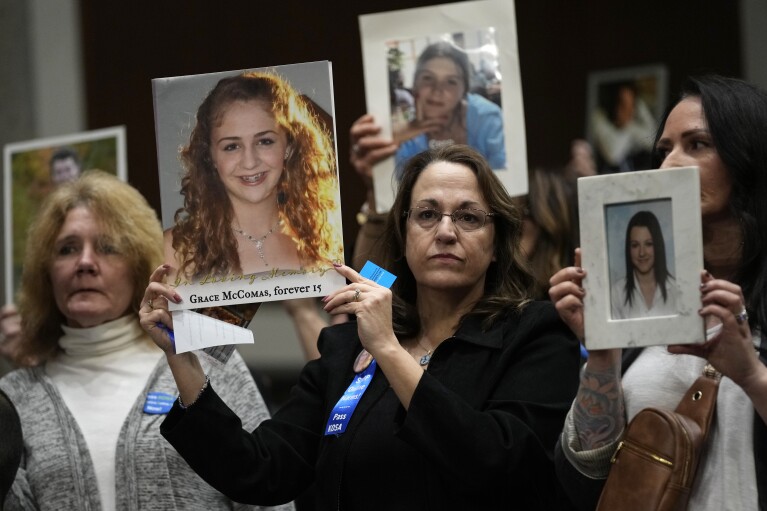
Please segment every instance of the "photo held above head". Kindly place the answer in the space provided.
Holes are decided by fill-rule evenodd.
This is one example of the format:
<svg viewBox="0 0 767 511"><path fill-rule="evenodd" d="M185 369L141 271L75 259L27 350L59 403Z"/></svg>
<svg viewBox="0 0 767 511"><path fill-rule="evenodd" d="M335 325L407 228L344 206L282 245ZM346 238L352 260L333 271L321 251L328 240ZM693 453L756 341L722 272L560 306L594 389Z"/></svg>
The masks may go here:
<svg viewBox="0 0 767 511"><path fill-rule="evenodd" d="M182 180L182 193L185 197L185 208L176 213L176 225L165 234L182 273L202 276L209 272L256 273L268 270L269 262L282 268L297 268L338 259L339 254L338 237L322 219L338 208L328 187L336 185L335 162L330 135L293 88L276 74L252 72L222 79L198 109L197 124L182 154L188 172ZM232 226L231 230L220 233L221 249L212 244L214 234L202 230L207 222L214 222L215 217ZM306 197L302 195L302 188L315 193ZM211 207L217 197L222 197L217 207ZM335 235L329 240L323 234Z"/></svg>
<svg viewBox="0 0 767 511"><path fill-rule="evenodd" d="M395 147L393 152L381 152L365 138L351 140L352 157L371 169L371 195L375 199L367 201L369 210L382 215L390 209L404 165L408 159L425 150L448 144L466 144L479 152L498 173L503 185L514 196L527 193L527 147L522 85L517 44L516 10L513 0L474 0L440 5L416 7L359 15L365 81L366 117L380 130L379 137Z"/></svg>
<svg viewBox="0 0 767 511"><path fill-rule="evenodd" d="M600 174L636 171L651 169L653 144L653 137L659 118L665 107L668 70L663 63L645 66L618 68L590 72L588 77L587 138L594 145L597 169Z"/></svg>
<svg viewBox="0 0 767 511"><path fill-rule="evenodd" d="M333 277L332 264L343 260L339 180L334 144L330 65L324 61L267 68L162 79L155 80L156 115L162 134L158 134L159 152L165 156L160 168L161 188L165 225L164 237L166 262L174 269L166 276L186 299L179 308L191 308L191 294L210 296L260 296L263 301L277 299L271 279L279 277L281 287L304 285L313 290L303 296L322 296L321 285L328 291L341 283ZM177 126L183 124L180 104L191 104L197 96L196 113L187 139L180 139ZM165 176L179 174L178 163L171 140L179 140L181 169L180 189ZM222 298L206 305L233 305L239 300ZM318 96L318 101L303 93L296 83ZM328 83L321 83L316 76L322 76Z"/></svg>

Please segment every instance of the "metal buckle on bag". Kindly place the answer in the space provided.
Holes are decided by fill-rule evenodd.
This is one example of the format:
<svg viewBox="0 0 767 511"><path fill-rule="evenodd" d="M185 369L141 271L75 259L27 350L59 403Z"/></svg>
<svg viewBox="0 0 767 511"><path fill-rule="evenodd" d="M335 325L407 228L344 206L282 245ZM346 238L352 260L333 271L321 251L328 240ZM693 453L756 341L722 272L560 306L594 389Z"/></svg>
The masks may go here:
<svg viewBox="0 0 767 511"><path fill-rule="evenodd" d="M703 375L707 377L719 381L723 375L711 364L707 363L703 370Z"/></svg>

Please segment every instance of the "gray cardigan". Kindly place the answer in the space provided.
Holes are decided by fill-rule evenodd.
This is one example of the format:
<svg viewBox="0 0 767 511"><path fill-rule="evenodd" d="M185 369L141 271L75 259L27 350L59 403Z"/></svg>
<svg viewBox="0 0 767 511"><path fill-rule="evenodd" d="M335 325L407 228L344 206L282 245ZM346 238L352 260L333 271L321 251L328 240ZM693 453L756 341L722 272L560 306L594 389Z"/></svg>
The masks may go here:
<svg viewBox="0 0 767 511"><path fill-rule="evenodd" d="M39 368L14 370L0 380L0 385L17 407L21 419L24 438L23 459L12 488L5 502L5 511L20 509L51 510L71 509L100 511L101 504L93 466L84 437L58 391L43 369ZM115 471L117 510L175 510L274 509L293 510L292 504L275 508L262 508L236 504L204 482L160 435L159 426L166 416L143 413L144 401L148 392L158 391L177 396L177 390L166 360L162 357L122 426L117 446ZM244 361L236 351L225 366L209 362L204 356L200 357L206 372L214 378L225 402L242 418L244 427L252 429L269 416L267 408Z"/></svg>

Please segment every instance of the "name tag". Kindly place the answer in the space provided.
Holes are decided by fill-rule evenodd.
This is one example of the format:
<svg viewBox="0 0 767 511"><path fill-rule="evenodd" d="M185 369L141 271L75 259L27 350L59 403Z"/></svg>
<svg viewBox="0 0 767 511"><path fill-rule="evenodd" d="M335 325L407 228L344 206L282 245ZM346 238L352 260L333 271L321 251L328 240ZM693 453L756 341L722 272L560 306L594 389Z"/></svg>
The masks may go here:
<svg viewBox="0 0 767 511"><path fill-rule="evenodd" d="M171 409L176 398L169 394L162 392L151 392L147 395L143 410L147 414L167 414Z"/></svg>

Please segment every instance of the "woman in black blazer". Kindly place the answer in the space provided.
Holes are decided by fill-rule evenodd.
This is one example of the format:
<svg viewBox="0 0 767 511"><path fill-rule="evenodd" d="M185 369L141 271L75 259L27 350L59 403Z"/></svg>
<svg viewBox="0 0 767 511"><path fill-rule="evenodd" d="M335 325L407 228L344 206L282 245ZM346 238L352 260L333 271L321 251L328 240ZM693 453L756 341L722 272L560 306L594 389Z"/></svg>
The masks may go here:
<svg viewBox="0 0 767 511"><path fill-rule="evenodd" d="M484 158L468 146L454 145L423 152L409 161L389 216L377 263L397 277L391 290L342 265L334 268L350 282L323 299L328 313L355 315L357 320L323 329L318 342L321 358L307 363L289 401L253 432L242 430L238 418L219 400L193 352L175 355L168 337L156 324L171 325L166 302L175 298L174 290L161 282L166 270L160 267L153 276L141 308L142 324L166 353L181 395L162 427L162 433L205 480L237 501L271 504L293 500L315 483L317 509L526 509L563 509L552 463L553 446L576 389L580 362L578 341L558 317L552 304L529 299L534 283L519 249L521 214Z"/></svg>

